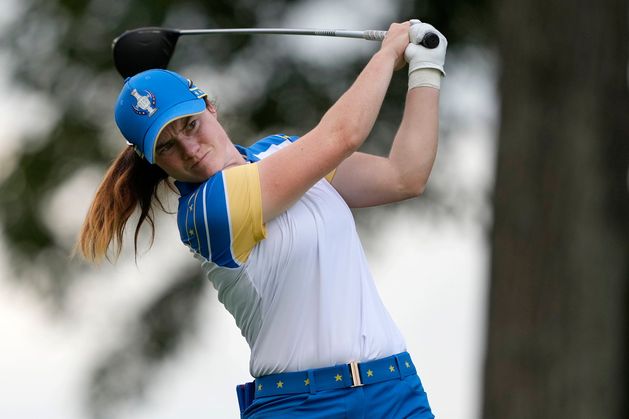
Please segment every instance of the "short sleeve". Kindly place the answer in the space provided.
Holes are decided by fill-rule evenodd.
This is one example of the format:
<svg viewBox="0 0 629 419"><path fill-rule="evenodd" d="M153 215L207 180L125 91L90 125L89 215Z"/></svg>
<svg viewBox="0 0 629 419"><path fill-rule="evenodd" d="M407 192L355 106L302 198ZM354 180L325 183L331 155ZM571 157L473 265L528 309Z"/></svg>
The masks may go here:
<svg viewBox="0 0 629 419"><path fill-rule="evenodd" d="M257 243L265 238L265 230L262 215L260 184L257 164L247 164L227 169L218 173L198 187L195 191L179 200L178 223L182 241L196 252L220 266L236 268L246 262L252 250Z"/></svg>
<svg viewBox="0 0 629 419"><path fill-rule="evenodd" d="M290 136L283 134L275 134L258 141L247 149L242 149L252 161L257 161L266 157L272 154L290 143L293 143L299 140L300 136ZM336 169L334 169L324 177L327 181L331 183L336 173Z"/></svg>

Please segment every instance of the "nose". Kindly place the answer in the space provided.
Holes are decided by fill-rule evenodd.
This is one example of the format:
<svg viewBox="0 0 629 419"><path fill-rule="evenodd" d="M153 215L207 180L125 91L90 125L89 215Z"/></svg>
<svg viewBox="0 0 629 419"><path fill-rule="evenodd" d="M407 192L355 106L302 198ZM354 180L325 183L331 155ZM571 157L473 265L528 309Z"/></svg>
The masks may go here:
<svg viewBox="0 0 629 419"><path fill-rule="evenodd" d="M197 156L200 146L198 142L192 139L188 139L181 142L181 146L182 156L184 160L191 159Z"/></svg>

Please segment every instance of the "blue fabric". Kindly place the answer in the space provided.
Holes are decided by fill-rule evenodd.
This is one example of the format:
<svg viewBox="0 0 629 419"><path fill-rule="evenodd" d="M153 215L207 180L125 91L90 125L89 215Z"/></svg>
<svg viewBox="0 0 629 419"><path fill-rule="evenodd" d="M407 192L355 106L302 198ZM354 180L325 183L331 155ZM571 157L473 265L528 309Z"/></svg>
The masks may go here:
<svg viewBox="0 0 629 419"><path fill-rule="evenodd" d="M353 386L353 382L349 364L343 364L335 366L304 371L273 374L255 379L256 397L260 397L291 394L312 392ZM399 354L358 364L360 380L363 384L370 384L393 379L400 379L417 372L410 356L406 351Z"/></svg>
<svg viewBox="0 0 629 419"><path fill-rule="evenodd" d="M179 231L182 242L193 249L204 257L220 266L235 268L240 265L234 260L231 250L232 241L230 229L229 211L223 178L223 172L218 172L207 181L201 184L191 193L180 198L177 218Z"/></svg>
<svg viewBox="0 0 629 419"><path fill-rule="evenodd" d="M160 132L167 124L176 119L186 116L200 113L205 110L206 105L203 99L206 95L203 91L195 86L191 81L172 71L159 69L150 69L126 79L115 106L115 120L121 132L126 139L135 146L136 151L148 161L154 164L154 153L155 143Z"/></svg>
<svg viewBox="0 0 629 419"><path fill-rule="evenodd" d="M238 386L237 390L242 418L370 418L405 418L428 419L434 418L428 402L427 397L410 356L407 352L388 357L358 364L360 381L365 385L354 387L350 368L347 364L304 371L275 374L257 378L254 382ZM250 399L252 389L255 393L255 397Z"/></svg>
<svg viewBox="0 0 629 419"><path fill-rule="evenodd" d="M234 268L239 266L231 254L231 247L232 239L230 230L229 211L223 178L223 173L219 172L210 178L204 185L201 200L205 199L204 203L206 208L200 207L198 212L194 216L198 219L197 224L208 228L210 241L211 253L211 260L220 266ZM204 221L207 216L207 225Z"/></svg>
<svg viewBox="0 0 629 419"><path fill-rule="evenodd" d="M313 419L320 418L330 419L337 418L366 419L400 419L404 418L421 419L434 419L426 394L417 373L401 379L390 380L363 386L321 391L314 393L306 393L256 398L241 414L242 419L285 418L306 418Z"/></svg>
<svg viewBox="0 0 629 419"><path fill-rule="evenodd" d="M240 410L242 412L249 406L250 406L254 399L254 382L242 384L237 386L237 394Z"/></svg>
<svg viewBox="0 0 629 419"><path fill-rule="evenodd" d="M241 266L232 253L232 243L229 205L225 187L224 174L220 170L203 183L191 183L176 181L175 184L181 194L179 202L177 219L180 237L183 243L207 259L222 267L235 268ZM248 148L235 145L241 154L246 157L249 162L259 161L258 155L267 151L270 147L279 145L287 141L294 142L300 137L281 134L276 134L263 138Z"/></svg>
<svg viewBox="0 0 629 419"><path fill-rule="evenodd" d="M239 145L234 145L244 157L245 156L249 162L256 162L260 160L258 155L265 152L272 146L281 144L286 141L295 142L300 138L297 136L290 136L283 134L275 134L263 138L259 140L248 148L243 147Z"/></svg>

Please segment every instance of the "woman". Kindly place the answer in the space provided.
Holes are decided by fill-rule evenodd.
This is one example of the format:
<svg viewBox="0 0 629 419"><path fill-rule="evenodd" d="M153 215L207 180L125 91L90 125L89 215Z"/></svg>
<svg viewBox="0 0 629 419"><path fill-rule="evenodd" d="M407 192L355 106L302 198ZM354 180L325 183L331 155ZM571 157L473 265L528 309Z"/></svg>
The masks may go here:
<svg viewBox="0 0 629 419"><path fill-rule="evenodd" d="M153 69L126 80L117 102L115 114L118 126L130 145L112 165L98 191L85 222L79 244L84 255L91 260L103 258L112 242L119 253L126 221L139 204L140 216L135 235L144 220L152 224L150 209L158 184L171 177L180 193L178 219L181 239L201 262L204 272L218 291L218 298L233 315L251 349L250 371L256 381L237 387L242 417L394 417L433 418L424 390L402 337L379 298L368 268L349 208L385 204L417 196L425 187L437 150L438 100L447 40L431 26L417 21L392 24L381 46L352 85L325 114L317 126L300 138L279 134L262 139L247 149L233 144L218 121L216 109L199 88L176 73ZM403 67L409 61L409 85L403 118L387 158L357 152L374 124L394 71ZM417 43L428 30L439 34L441 43L436 49L427 49Z"/></svg>

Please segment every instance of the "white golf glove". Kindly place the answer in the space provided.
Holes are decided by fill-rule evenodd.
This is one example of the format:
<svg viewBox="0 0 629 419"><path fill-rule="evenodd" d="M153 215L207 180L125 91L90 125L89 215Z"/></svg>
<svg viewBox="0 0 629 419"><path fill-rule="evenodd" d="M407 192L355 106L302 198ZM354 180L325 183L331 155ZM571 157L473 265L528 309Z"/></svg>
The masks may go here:
<svg viewBox="0 0 629 419"><path fill-rule="evenodd" d="M440 89L441 78L445 76L444 66L447 47L447 39L437 30L431 25L414 19L410 21L411 25L409 32L410 43L405 50L405 58L409 65L409 90L416 87L426 86ZM419 45L424 36L427 32L434 32L439 38L439 45L432 49Z"/></svg>

